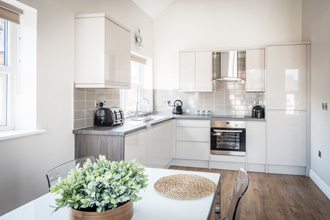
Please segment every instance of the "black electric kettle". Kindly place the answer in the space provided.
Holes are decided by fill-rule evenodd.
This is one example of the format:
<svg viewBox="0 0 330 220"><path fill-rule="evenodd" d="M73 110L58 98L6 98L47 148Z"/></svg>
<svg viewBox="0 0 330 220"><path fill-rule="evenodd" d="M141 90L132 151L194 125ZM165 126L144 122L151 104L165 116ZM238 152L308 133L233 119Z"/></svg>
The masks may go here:
<svg viewBox="0 0 330 220"><path fill-rule="evenodd" d="M182 106L183 104L181 100L178 100L174 101L174 107L172 113L175 114L182 114L183 112Z"/></svg>
<svg viewBox="0 0 330 220"><path fill-rule="evenodd" d="M257 104L252 108L252 118L265 118L265 111L263 107L261 105Z"/></svg>

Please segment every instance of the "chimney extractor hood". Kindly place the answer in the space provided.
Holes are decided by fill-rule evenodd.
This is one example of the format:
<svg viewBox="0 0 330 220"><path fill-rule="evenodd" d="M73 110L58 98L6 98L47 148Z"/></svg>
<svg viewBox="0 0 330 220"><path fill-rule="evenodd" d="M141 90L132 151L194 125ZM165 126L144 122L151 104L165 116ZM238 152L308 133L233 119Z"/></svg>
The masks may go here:
<svg viewBox="0 0 330 220"><path fill-rule="evenodd" d="M239 68L238 61L239 53L242 51L229 51L227 52L221 52L221 64L220 78L216 79L218 80L227 81L240 81L245 79L243 78L241 78L238 73L239 73ZM244 62L244 71L245 69L245 60Z"/></svg>

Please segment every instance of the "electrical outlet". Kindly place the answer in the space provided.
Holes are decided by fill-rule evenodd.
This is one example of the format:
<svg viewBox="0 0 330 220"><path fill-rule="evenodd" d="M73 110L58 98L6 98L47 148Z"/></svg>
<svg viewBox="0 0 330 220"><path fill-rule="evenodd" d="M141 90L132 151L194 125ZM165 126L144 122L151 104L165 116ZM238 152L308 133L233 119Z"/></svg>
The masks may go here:
<svg viewBox="0 0 330 220"><path fill-rule="evenodd" d="M319 149L318 154L319 158L321 158L322 154L321 156L321 151Z"/></svg>
<svg viewBox="0 0 330 220"><path fill-rule="evenodd" d="M322 110L328 110L328 103L322 103Z"/></svg>
<svg viewBox="0 0 330 220"><path fill-rule="evenodd" d="M104 107L106 105L106 101L102 101L104 102L101 101L95 101L95 107L97 108L101 107L100 104L102 102L103 104Z"/></svg>
<svg viewBox="0 0 330 220"><path fill-rule="evenodd" d="M164 99L163 102L164 103L168 105L170 105L171 101L168 99Z"/></svg>

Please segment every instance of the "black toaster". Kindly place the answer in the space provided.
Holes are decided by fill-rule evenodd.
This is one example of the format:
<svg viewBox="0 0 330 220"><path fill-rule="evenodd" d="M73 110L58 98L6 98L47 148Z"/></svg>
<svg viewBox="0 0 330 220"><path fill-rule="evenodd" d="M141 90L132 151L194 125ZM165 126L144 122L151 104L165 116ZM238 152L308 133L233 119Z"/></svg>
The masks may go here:
<svg viewBox="0 0 330 220"><path fill-rule="evenodd" d="M119 125L124 123L124 113L122 109L118 108L103 108L103 103L101 104L100 102L100 108L95 112L94 125L97 126L112 126Z"/></svg>

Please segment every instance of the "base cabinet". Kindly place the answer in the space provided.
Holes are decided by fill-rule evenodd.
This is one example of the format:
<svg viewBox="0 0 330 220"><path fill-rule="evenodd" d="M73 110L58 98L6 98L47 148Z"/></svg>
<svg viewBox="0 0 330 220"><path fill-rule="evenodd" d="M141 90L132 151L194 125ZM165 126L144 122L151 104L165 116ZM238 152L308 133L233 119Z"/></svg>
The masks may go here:
<svg viewBox="0 0 330 220"><path fill-rule="evenodd" d="M147 133L146 130L142 130L135 133L131 134L125 136L125 161L129 161L134 160L137 162L142 163L140 164L145 165L147 164L146 153L146 137Z"/></svg>
<svg viewBox="0 0 330 220"><path fill-rule="evenodd" d="M210 154L210 120L177 120L176 131L176 157L174 157L178 159L199 160L209 160Z"/></svg>
<svg viewBox="0 0 330 220"><path fill-rule="evenodd" d="M268 149L267 152L268 164L276 165L297 166L306 167L306 150L307 142L306 133L306 111L298 111L287 114L287 112L281 111L274 111L268 110L267 123L267 145Z"/></svg>
<svg viewBox="0 0 330 220"><path fill-rule="evenodd" d="M247 163L258 164L266 164L266 122L259 122L249 121L247 122L246 135L246 157Z"/></svg>
<svg viewBox="0 0 330 220"><path fill-rule="evenodd" d="M169 164L172 159L174 155L173 150L174 152L174 138L173 125L173 121L168 121L170 122L165 122L161 124L153 126L147 130L146 147L147 145L146 152L147 165L151 167L165 167Z"/></svg>
<svg viewBox="0 0 330 220"><path fill-rule="evenodd" d="M105 155L108 160L115 161L119 161L124 160L124 150L123 145L124 147L125 140L124 136L102 135L79 134L75 134L75 158L79 158L93 155L95 158L99 158L99 155Z"/></svg>
<svg viewBox="0 0 330 220"><path fill-rule="evenodd" d="M209 144L205 142L197 142L181 141L177 141L176 144L176 158L188 159L199 160L209 160L210 151L209 150Z"/></svg>
<svg viewBox="0 0 330 220"><path fill-rule="evenodd" d="M169 121L153 126L149 127L145 130L136 132L125 136L125 161L135 160L137 162L149 167L166 167L171 161L174 156L174 132L173 121Z"/></svg>

